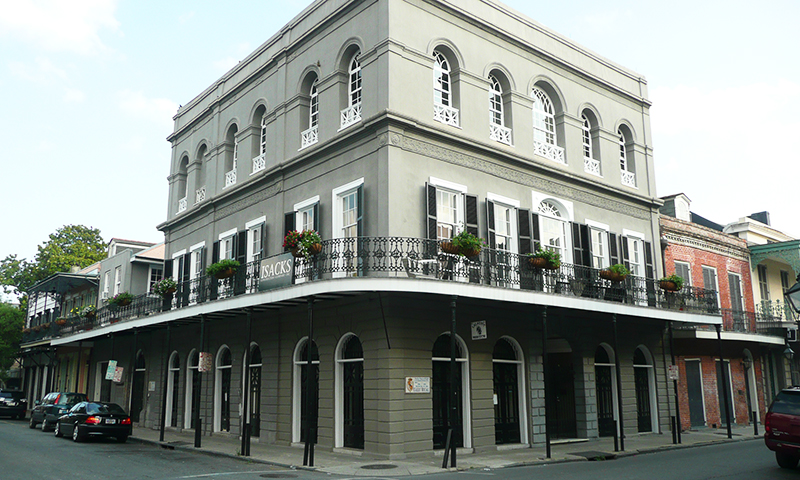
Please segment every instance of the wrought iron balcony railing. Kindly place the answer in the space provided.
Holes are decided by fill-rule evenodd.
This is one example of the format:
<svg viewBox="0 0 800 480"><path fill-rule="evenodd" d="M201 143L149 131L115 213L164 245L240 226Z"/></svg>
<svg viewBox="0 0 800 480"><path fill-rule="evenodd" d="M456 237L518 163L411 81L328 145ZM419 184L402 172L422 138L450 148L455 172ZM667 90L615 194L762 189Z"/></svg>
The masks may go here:
<svg viewBox="0 0 800 480"><path fill-rule="evenodd" d="M397 237L360 237L322 241L322 252L309 258L294 259L294 284L349 277L376 277L422 279L433 281L483 285L627 304L653 308L679 310L696 313L719 314L716 291L687 286L678 292L667 292L660 289L657 280L631 276L618 283L601 278L599 269L562 263L559 268L552 270L533 268L527 256L485 248L474 258L443 253L437 240ZM73 319L52 334L69 334L82 328L89 328L191 306L259 292L261 261L257 260L239 267L231 278L219 280L207 275L179 283L175 293L164 299L150 294L138 296L130 305L123 307L102 306L93 319Z"/></svg>

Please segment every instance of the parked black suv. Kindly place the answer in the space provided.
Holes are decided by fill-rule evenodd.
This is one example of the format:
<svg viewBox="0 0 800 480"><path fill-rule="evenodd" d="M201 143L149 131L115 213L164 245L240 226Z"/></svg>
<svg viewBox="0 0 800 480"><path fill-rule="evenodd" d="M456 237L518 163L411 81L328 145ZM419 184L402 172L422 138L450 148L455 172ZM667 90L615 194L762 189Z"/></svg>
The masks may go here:
<svg viewBox="0 0 800 480"><path fill-rule="evenodd" d="M777 462L780 467L792 469L796 467L800 458L800 387L791 387L783 390L775 397L764 420L765 432L764 438L767 447L775 452Z"/></svg>
<svg viewBox="0 0 800 480"><path fill-rule="evenodd" d="M9 416L12 418L16 418L21 419L25 417L27 409L27 400L22 391L14 390L4 390L0 390L0 416Z"/></svg>
<svg viewBox="0 0 800 480"><path fill-rule="evenodd" d="M56 421L60 416L65 414L70 408L80 402L88 400L85 394L80 393L62 392L55 392L47 394L41 401L36 401L35 405L31 411L29 426L33 430L40 422L42 431L47 431L54 427Z"/></svg>

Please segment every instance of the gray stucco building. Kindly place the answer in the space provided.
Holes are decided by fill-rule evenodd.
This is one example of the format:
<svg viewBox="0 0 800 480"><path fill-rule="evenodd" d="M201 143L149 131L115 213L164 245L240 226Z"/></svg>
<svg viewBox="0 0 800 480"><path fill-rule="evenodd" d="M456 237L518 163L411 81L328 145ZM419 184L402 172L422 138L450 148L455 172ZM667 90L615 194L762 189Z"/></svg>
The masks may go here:
<svg viewBox="0 0 800 480"><path fill-rule="evenodd" d="M546 431L551 438L585 438L613 434L616 420L625 433L667 431L674 402L667 390L664 331L667 322L721 323L714 292L696 288L668 294L657 288L662 265L646 81L639 75L597 55L495 1L318 0L224 76L180 109L175 117L167 220L158 227L166 234L165 273L179 281L178 290L156 310L129 315L122 322L59 339L54 344L93 340L92 367L100 384L109 358L125 369L127 381L117 382L103 394L133 408L142 427L157 427L163 418L167 428L190 429L200 420L205 435L240 435L243 420L258 441L300 445L311 431L319 448L356 450L393 459L442 449L449 424L456 444L467 451L544 442ZM323 239L321 253L293 260L282 246L286 231L316 229ZM440 245L464 229L488 241L477 256L446 253ZM205 274L205 267L227 257L243 264L232 278L218 280ZM531 267L528 254L540 247L560 254L561 265L553 270ZM625 264L632 273L622 281L606 280L599 272L613 264ZM283 283L270 277L276 263L289 261L293 275ZM312 358L314 402L305 401L309 349ZM455 317L455 385L451 385L451 320ZM200 353L211 352L211 369L204 374Z"/></svg>

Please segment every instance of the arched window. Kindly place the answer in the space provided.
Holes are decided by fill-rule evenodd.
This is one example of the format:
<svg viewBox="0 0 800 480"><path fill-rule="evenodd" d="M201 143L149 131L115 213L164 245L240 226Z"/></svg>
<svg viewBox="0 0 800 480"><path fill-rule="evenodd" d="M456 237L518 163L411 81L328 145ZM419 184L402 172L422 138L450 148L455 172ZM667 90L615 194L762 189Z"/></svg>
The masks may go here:
<svg viewBox="0 0 800 480"><path fill-rule="evenodd" d="M319 393L319 353L315 342L311 341L312 383L313 392L311 405L308 404L307 388L309 348L307 338L303 338L298 343L295 349L293 360L294 365L293 386L293 442L305 442L309 425L313 428L312 438L316 444L317 438L318 407Z"/></svg>
<svg viewBox="0 0 800 480"><path fill-rule="evenodd" d="M506 121L504 112L503 97L503 89L501 84L495 75L489 75L489 81L490 85L489 94L490 130L490 139L511 145L511 129L506 126Z"/></svg>
<svg viewBox="0 0 800 480"><path fill-rule="evenodd" d="M231 428L231 373L232 361L230 349L226 346L222 346L216 355L215 388L214 415L214 431L230 432Z"/></svg>
<svg viewBox="0 0 800 480"><path fill-rule="evenodd" d="M308 90L309 99L308 114L308 120L307 129L301 133L301 149L305 148L318 142L319 103L317 85L317 80L315 77Z"/></svg>
<svg viewBox="0 0 800 480"><path fill-rule="evenodd" d="M251 142L252 166L251 175L265 169L266 165L267 141L267 125L268 121L265 105L260 105L255 112L251 124L253 127L258 126L259 130L258 137Z"/></svg>
<svg viewBox="0 0 800 480"><path fill-rule="evenodd" d="M175 189L178 193L178 204L177 213L181 213L187 209L188 183L187 179L189 158L185 156L180 160L176 178Z"/></svg>
<svg viewBox="0 0 800 480"><path fill-rule="evenodd" d="M451 351L449 334L442 334L437 338L432 350L432 395L433 412L432 416L433 430L433 443L434 449L444 449L448 430L452 404L455 400L456 417L453 421L454 429L451 441L455 443L456 447L471 447L470 428L469 387L468 377L469 373L468 359L465 345L460 337L456 336L456 345L455 356L457 364L455 375L455 385L451 385L451 375L450 363Z"/></svg>
<svg viewBox="0 0 800 480"><path fill-rule="evenodd" d="M653 361L649 351L645 347L641 346L635 350L633 358L635 393L636 391L636 397L638 432L652 432L657 431L657 407L655 395L655 375Z"/></svg>
<svg viewBox="0 0 800 480"><path fill-rule="evenodd" d="M433 78L434 100L434 120L453 126L459 126L459 114L458 109L454 108L453 94L450 63L442 52L435 50L433 54L434 59Z"/></svg>
<svg viewBox="0 0 800 480"><path fill-rule="evenodd" d="M526 428L525 387L523 361L521 351L516 341L503 336L495 345L493 352L493 381L495 404L495 436L496 444L524 443L527 436Z"/></svg>
<svg viewBox="0 0 800 480"><path fill-rule="evenodd" d="M533 106L534 152L538 155L551 159L560 163L564 163L564 158L563 149L557 146L557 139L555 123L555 114L553 104L546 92L535 86L532 92Z"/></svg>
<svg viewBox="0 0 800 480"><path fill-rule="evenodd" d="M178 427L178 414L180 378L180 360L177 352L173 352L170 357L169 362L167 382L167 397L166 420L165 424L174 427Z"/></svg>
<svg viewBox="0 0 800 480"><path fill-rule="evenodd" d="M362 106L361 108L362 98L362 80L360 60L360 52L354 54L348 69L348 107L341 111L340 128L343 129L361 120Z"/></svg>
<svg viewBox="0 0 800 480"><path fill-rule="evenodd" d="M600 161L595 158L596 153L593 144L592 131L594 126L587 113L581 114L582 142L584 161L584 170L588 173L601 176Z"/></svg>
<svg viewBox="0 0 800 480"><path fill-rule="evenodd" d="M540 229L540 236L542 247L546 249L560 254L562 261L569 261L568 232L569 222L562 213L560 207L553 202L545 200L540 203L538 208Z"/></svg>
<svg viewBox="0 0 800 480"><path fill-rule="evenodd" d="M196 350L192 350L187 358L186 392L185 396L184 421L184 428L190 429L195 429L195 417L198 412L200 397L200 390L199 354Z"/></svg>
<svg viewBox="0 0 800 480"><path fill-rule="evenodd" d="M236 173L238 161L238 150L239 146L237 137L238 127L234 124L229 128L226 136L225 165L225 179L224 188L228 187L235 184L237 179Z"/></svg>
<svg viewBox="0 0 800 480"><path fill-rule="evenodd" d="M631 151L629 146L631 142L631 138L629 133L626 128L622 127L617 130L619 141L620 160L621 180L623 185L636 188L636 179L634 166Z"/></svg>
<svg viewBox="0 0 800 480"><path fill-rule="evenodd" d="M594 360L597 409L598 431L600 437L613 436L615 431L615 421L618 417L617 398L615 359L613 349L606 344L602 344L597 347Z"/></svg>
<svg viewBox="0 0 800 480"><path fill-rule="evenodd" d="M336 445L341 447L359 449L364 449L364 362L362 345L358 337L351 333L342 337L337 347L336 358L336 396L335 400L336 416Z"/></svg>
<svg viewBox="0 0 800 480"><path fill-rule="evenodd" d="M206 189L204 173L205 159L207 148L205 144L199 148L196 160L195 179L195 190L196 188L195 204L202 202L206 199Z"/></svg>

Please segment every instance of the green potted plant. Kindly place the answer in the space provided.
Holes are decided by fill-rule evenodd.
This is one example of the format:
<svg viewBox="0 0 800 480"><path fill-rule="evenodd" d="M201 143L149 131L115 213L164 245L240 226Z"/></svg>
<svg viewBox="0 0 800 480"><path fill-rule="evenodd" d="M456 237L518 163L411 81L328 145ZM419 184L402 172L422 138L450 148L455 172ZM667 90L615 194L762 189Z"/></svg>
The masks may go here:
<svg viewBox="0 0 800 480"><path fill-rule="evenodd" d="M233 276L240 265L238 261L230 259L225 259L212 264L206 268L206 275L215 277L217 279L224 279Z"/></svg>
<svg viewBox="0 0 800 480"><path fill-rule="evenodd" d="M456 235L448 241L442 241L441 246L443 252L453 254L458 254L470 258L477 256L480 252L482 248L486 243L484 239L476 236L466 230L462 230L459 234Z"/></svg>
<svg viewBox="0 0 800 480"><path fill-rule="evenodd" d="M31 333L31 328L26 327L22 329L22 333L25 335Z"/></svg>
<svg viewBox="0 0 800 480"><path fill-rule="evenodd" d="M307 259L312 255L316 255L322 251L321 237L315 230L302 230L304 231L291 230L285 236L283 246L291 251L293 255L298 258L303 257Z"/></svg>
<svg viewBox="0 0 800 480"><path fill-rule="evenodd" d="M86 306L79 308L78 314L80 317L92 319L96 316L96 306L94 305L86 305Z"/></svg>
<svg viewBox="0 0 800 480"><path fill-rule="evenodd" d="M60 317L56 319L55 324L59 326L65 326L67 322L67 319L63 317Z"/></svg>
<svg viewBox="0 0 800 480"><path fill-rule="evenodd" d="M121 292L116 295L108 300L109 305L116 307L123 307L129 305L133 301L134 297L133 295L127 292Z"/></svg>
<svg viewBox="0 0 800 480"><path fill-rule="evenodd" d="M681 290L684 282L683 278L674 274L669 276L664 277L659 280L659 285L661 289L671 292L675 292Z"/></svg>
<svg viewBox="0 0 800 480"><path fill-rule="evenodd" d="M171 277L167 277L153 284L152 291L163 298L175 292L177 288L177 283Z"/></svg>
<svg viewBox="0 0 800 480"><path fill-rule="evenodd" d="M600 270L599 274L601 278L603 278L615 282L619 282L624 280L630 273L630 272L626 266L622 264L616 264L604 269Z"/></svg>
<svg viewBox="0 0 800 480"><path fill-rule="evenodd" d="M548 249L542 249L540 245L537 245L537 251L533 253L529 254L529 262L534 268L555 269L560 268L561 262L561 258L559 253Z"/></svg>

